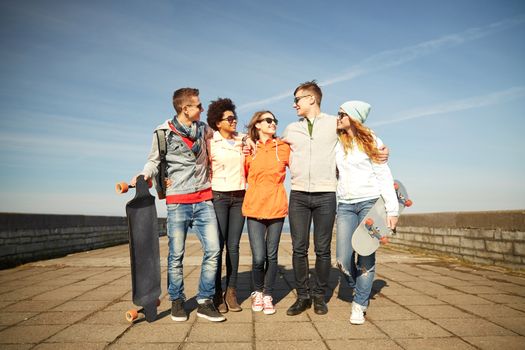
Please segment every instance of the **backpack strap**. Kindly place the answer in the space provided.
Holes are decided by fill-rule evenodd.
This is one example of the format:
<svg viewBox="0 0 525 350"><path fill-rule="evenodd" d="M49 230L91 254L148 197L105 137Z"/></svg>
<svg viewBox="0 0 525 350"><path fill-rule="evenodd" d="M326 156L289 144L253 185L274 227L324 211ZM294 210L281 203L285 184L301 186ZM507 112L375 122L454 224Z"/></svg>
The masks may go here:
<svg viewBox="0 0 525 350"><path fill-rule="evenodd" d="M157 190L159 199L164 199L166 194L166 185L165 181L166 173L166 168L167 164L166 159L167 148L166 139L166 130L162 129L159 129L155 131L157 138L158 144L158 148L160 159L160 163L158 171L157 182Z"/></svg>

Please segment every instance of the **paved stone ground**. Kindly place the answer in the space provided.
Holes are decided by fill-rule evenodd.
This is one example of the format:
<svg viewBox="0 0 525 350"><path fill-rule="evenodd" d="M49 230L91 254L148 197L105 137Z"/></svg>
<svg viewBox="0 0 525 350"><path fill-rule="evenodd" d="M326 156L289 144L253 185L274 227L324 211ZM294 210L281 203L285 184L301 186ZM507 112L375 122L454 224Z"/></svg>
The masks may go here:
<svg viewBox="0 0 525 350"><path fill-rule="evenodd" d="M281 241L279 259L280 267L275 298L278 312L270 317L250 310L250 251L247 237L242 238L239 294L244 310L238 313L226 313L227 321L223 323L212 323L196 317L195 300L187 302L191 312L189 320L183 323L173 322L169 316L171 304L166 296L165 277L166 238L161 238L163 288L159 319L151 324L141 320L131 324L124 319L125 310L132 308L128 246L123 245L25 265L12 269L0 271L0 349L127 349L131 348L162 349L299 349L346 349L356 346L360 349L525 349L525 278L499 271L458 264L438 258L382 248L378 254L378 263L372 301L364 325L354 326L349 323L351 291L339 284L339 273L332 269L329 314L320 316L311 310L294 317L286 316L286 310L295 300L291 262L291 243L289 235L284 234ZM189 298L196 294L201 259L200 246L195 237L189 235L185 268L186 293Z"/></svg>

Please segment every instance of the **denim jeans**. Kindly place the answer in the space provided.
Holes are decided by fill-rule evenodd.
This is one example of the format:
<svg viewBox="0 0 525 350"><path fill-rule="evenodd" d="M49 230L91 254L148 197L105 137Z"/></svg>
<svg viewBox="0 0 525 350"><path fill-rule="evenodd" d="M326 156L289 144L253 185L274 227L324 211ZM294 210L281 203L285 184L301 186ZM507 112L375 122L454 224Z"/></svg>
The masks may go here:
<svg viewBox="0 0 525 350"><path fill-rule="evenodd" d="M235 191L225 192L213 191L213 202L215 211L217 218L219 230L219 235L220 253L218 261L218 266L215 285L216 291L222 291L221 280L222 276L222 253L226 245L226 287L237 288L237 283L239 260L239 244L245 220L245 218L242 214L242 207L245 191Z"/></svg>
<svg viewBox="0 0 525 350"><path fill-rule="evenodd" d="M168 293L172 301L181 298L185 301L183 274L183 261L185 250L185 242L189 228L193 227L196 231L202 247L203 255L197 300L212 298L215 293L215 278L217 270L217 262L220 251L219 242L218 225L213 205L211 201L205 201L200 203L188 204L167 204L167 229L169 253L168 254Z"/></svg>
<svg viewBox="0 0 525 350"><path fill-rule="evenodd" d="M284 221L284 218L272 219L265 219L259 220L252 218L248 218L247 223L250 245L252 253L252 279L254 291L263 292L264 295L272 295L276 275L278 267L278 251L281 234Z"/></svg>
<svg viewBox="0 0 525 350"><path fill-rule="evenodd" d="M289 218L293 250L293 267L298 297L301 298L310 298L310 294L313 296L324 297L328 287L328 283L331 266L331 241L336 209L336 196L335 192L314 192L312 193L292 190L290 193ZM312 220L314 225L314 245L316 257L314 283L311 293L309 287L309 272L308 255L310 232L310 227Z"/></svg>
<svg viewBox="0 0 525 350"><path fill-rule="evenodd" d="M356 254L353 249L352 244L352 237L355 230L378 199L373 199L353 204L343 203L338 203L337 216L336 247L336 256L337 266L341 271L349 286L355 290L354 302L363 306L368 306L369 299L375 274L375 252L368 256L357 256L357 264L356 261Z"/></svg>

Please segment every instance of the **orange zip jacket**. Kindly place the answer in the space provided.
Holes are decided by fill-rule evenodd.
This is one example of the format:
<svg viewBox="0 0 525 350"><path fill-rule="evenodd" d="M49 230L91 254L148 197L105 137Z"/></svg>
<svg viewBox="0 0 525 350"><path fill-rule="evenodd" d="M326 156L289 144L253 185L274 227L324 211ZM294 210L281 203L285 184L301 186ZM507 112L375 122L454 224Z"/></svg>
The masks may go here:
<svg viewBox="0 0 525 350"><path fill-rule="evenodd" d="M256 149L254 154L245 157L245 165L248 186L243 203L242 210L244 216L260 219L267 219L282 218L286 216L288 212L288 202L284 182L286 174L286 168L289 164L290 146L279 139L271 139L264 143L258 141L256 145Z"/></svg>

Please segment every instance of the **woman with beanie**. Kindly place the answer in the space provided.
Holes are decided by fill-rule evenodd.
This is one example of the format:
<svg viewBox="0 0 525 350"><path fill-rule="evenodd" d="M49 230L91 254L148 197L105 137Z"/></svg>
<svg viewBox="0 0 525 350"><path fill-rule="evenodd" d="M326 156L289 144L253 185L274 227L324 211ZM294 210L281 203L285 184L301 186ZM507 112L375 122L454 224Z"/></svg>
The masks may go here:
<svg viewBox="0 0 525 350"><path fill-rule="evenodd" d="M338 202L337 217L336 248L337 267L340 269L349 285L355 291L350 320L351 324L361 324L365 323L364 312L368 308L370 294L375 273L375 252L368 256L356 256L351 243L353 233L380 196L384 198L387 215L387 225L392 229L396 227L398 216L398 201L395 193L393 177L387 163L378 163L379 148L384 144L370 129L364 125L371 107L368 103L360 101L347 101L340 106L337 123L337 130L339 141L336 147L336 162L339 175L337 191Z"/></svg>
<svg viewBox="0 0 525 350"><path fill-rule="evenodd" d="M246 156L245 164L248 187L244 201L242 210L247 219L247 223L250 245L252 252L252 278L254 289L251 295L253 311L262 311L266 314L272 314L276 313L272 296L274 283L278 268L277 261L280 238L284 220L288 212L288 203L284 183L286 168L289 164L290 146L275 136L278 121L270 111L259 111L254 114L248 126L248 135L255 143L255 149L251 155Z"/></svg>
<svg viewBox="0 0 525 350"><path fill-rule="evenodd" d="M211 176L212 180L213 202L219 228L220 255L218 261L218 267L216 277L214 302L219 312L225 313L229 310L236 312L242 310L237 300L236 292L239 261L239 244L245 220L242 214L242 205L245 193L244 155L242 151L242 135L238 134L236 130L238 120L233 102L227 98L218 98L209 105L207 115L208 125L215 130L213 137L210 141ZM222 253L226 245L226 287L224 295L221 282L222 268Z"/></svg>

